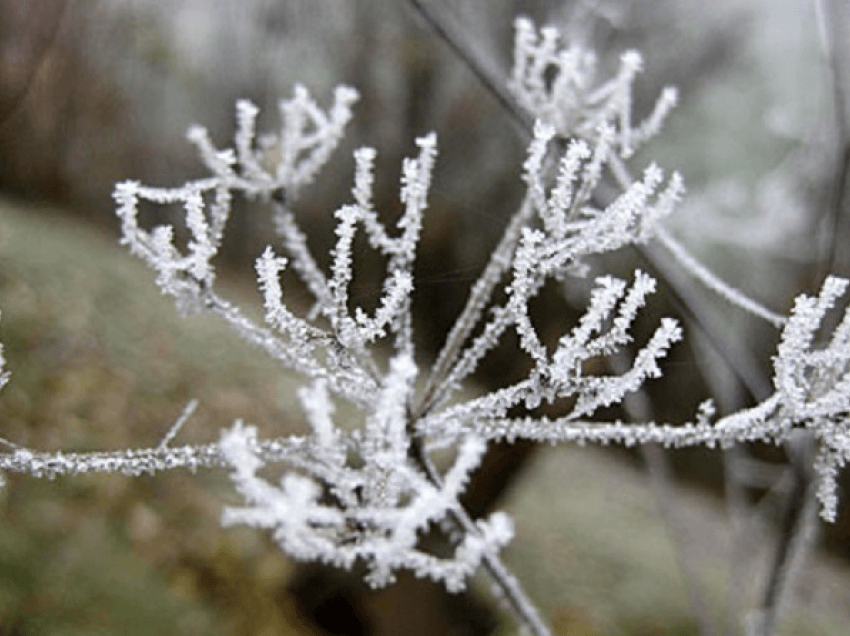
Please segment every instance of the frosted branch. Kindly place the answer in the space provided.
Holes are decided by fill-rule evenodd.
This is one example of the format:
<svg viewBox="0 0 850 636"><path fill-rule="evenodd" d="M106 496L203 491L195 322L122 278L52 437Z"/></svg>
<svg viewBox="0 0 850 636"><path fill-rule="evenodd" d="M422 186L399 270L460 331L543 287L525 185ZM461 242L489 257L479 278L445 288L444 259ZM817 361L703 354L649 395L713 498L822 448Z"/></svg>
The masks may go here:
<svg viewBox="0 0 850 636"><path fill-rule="evenodd" d="M346 447L358 460L349 464L347 453L340 453L342 435L333 424L330 398L322 381L299 393L313 431L309 448L314 452L302 454L298 466L304 474L287 473L276 487L255 475L265 462L256 452L258 445L255 429L238 425L223 434L220 448L231 468L232 479L248 505L241 508L227 508L222 516L224 525L242 524L271 529L280 548L297 559L321 561L349 569L359 559L368 566L367 582L376 587L392 583L397 569L407 569L445 584L450 591L460 591L485 555L492 554L511 539L512 527L507 517L498 513L481 522L461 539L451 557L437 557L419 548L419 534L459 507L458 498L486 447L476 437L468 437L459 444L458 456L439 486L431 482L411 463L407 430L407 411L417 367L408 356L395 356L360 435L347 436ZM322 493L326 491L334 495L329 503Z"/></svg>
<svg viewBox="0 0 850 636"><path fill-rule="evenodd" d="M566 139L578 137L596 143L602 130L612 129L614 143L620 156L626 158L633 155L637 147L658 132L664 119L676 103L676 90L668 87L663 90L648 118L636 126L632 126L632 87L636 76L642 69L642 58L637 51L627 51L621 57L619 71L614 78L600 83L596 76L596 58L594 54L577 46L560 47L558 31L548 26L538 30L530 20L519 17L515 22L514 63L508 87L521 106L535 118L546 123L561 137Z"/></svg>
<svg viewBox="0 0 850 636"><path fill-rule="evenodd" d="M698 261L666 230L662 227L657 227L655 237L664 248L673 255L678 263L692 276L703 283L707 287L732 304L752 314L765 320L775 326L780 327L785 324L786 318L769 309L747 296L731 285L718 277Z"/></svg>

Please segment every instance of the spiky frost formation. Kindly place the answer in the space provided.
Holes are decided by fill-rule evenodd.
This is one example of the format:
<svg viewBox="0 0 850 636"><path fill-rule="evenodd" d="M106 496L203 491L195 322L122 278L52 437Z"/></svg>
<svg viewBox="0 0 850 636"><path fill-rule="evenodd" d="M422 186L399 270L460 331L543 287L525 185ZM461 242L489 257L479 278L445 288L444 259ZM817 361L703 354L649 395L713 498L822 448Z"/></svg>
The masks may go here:
<svg viewBox="0 0 850 636"><path fill-rule="evenodd" d="M232 479L248 505L224 510L224 525L242 524L270 529L281 548L296 559L323 562L349 569L358 559L368 566L367 582L378 588L394 581L396 569L412 570L416 575L441 582L452 592L460 591L486 554L494 554L512 538L512 524L507 516L498 512L477 523L477 533L467 533L457 545L452 556L439 558L418 548L420 535L430 524L443 522L448 514L458 509L458 498L485 449L483 441L471 435L459 444L457 457L438 487L411 463L406 408L417 369L410 358L403 353L392 360L387 375L362 428L353 434L343 432L333 425L333 405L324 382L319 381L298 393L313 430L297 463L298 473L287 472L276 487L255 475L264 464L257 451L256 429L238 425L223 434L220 447L232 470Z"/></svg>
<svg viewBox="0 0 850 636"><path fill-rule="evenodd" d="M521 106L537 119L551 125L563 139L576 137L596 141L603 125L612 125L614 129L613 146L622 158L629 158L639 145L658 133L666 116L676 104L677 94L675 88L667 87L662 91L651 114L637 126L632 125L632 86L637 74L642 71L643 63L640 53L631 49L621 56L619 71L615 77L601 83L596 76L596 55L578 46L560 47L560 33L553 27L543 27L539 31L529 19L519 17L515 22L514 61L509 87Z"/></svg>

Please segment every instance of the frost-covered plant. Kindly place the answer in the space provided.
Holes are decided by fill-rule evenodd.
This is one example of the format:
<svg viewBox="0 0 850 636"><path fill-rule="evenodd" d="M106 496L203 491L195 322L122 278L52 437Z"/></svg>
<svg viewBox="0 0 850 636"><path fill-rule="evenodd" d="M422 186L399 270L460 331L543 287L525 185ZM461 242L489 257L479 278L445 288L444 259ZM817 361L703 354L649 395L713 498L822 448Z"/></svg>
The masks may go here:
<svg viewBox="0 0 850 636"><path fill-rule="evenodd" d="M613 125L616 130L616 146L623 158L630 158L640 144L657 134L666 116L676 104L677 92L673 87L667 87L662 91L651 114L637 127L632 126L632 85L637 74L642 70L643 62L639 52L630 49L621 56L619 70L614 78L601 83L596 81L596 57L593 52L579 46L561 47L559 31L551 26L538 30L530 20L519 18L515 24L516 31L513 68L509 88L521 106L536 118L549 123L565 138L579 137L588 139L595 138L602 128Z"/></svg>
<svg viewBox="0 0 850 636"><path fill-rule="evenodd" d="M125 245L156 272L156 282L184 313L209 312L220 317L249 343L307 381L298 394L311 429L308 435L260 440L256 429L239 421L209 445L174 447L171 443L189 410L156 448L92 453L43 453L18 447L0 457L0 468L38 476L96 471L136 474L179 468L225 466L246 505L225 509L222 523L270 529L278 546L292 557L350 568L356 561L367 565L367 582L378 587L393 582L396 570L406 569L443 583L449 591L463 590L470 574L483 564L528 629L542 635L549 631L497 555L513 534L511 520L501 512L473 522L458 499L491 440L521 438L559 442L725 446L749 440L784 442L801 430L809 431L819 445L816 461L822 517L836 518L836 472L850 460L850 312L845 315L825 347L814 347L816 332L848 282L830 277L817 298L799 297L788 319L776 315L715 279L665 233L661 225L684 193L681 177L649 164L639 180L631 181L623 163L639 144L657 131L676 96L666 88L649 118L636 128L631 125L631 85L641 63L637 52L626 53L617 77L597 85L589 52L559 47L557 33L518 19L515 64L510 86L518 101L537 121L521 173L527 192L433 364L426 368L415 358L412 316L413 267L438 148L434 134L417 139L418 154L402 163L401 213L390 227L373 204L375 150L356 150L352 201L336 210L336 241L327 273L319 267L291 209L302 186L311 182L343 135L357 92L340 87L326 112L300 87L280 105L281 129L276 135L256 137L256 106L239 101L234 148L216 149L204 128L193 127L188 135L211 175L172 189L148 187L128 180L114 190ZM708 400L692 422L678 425L591 420L600 409L618 404L662 371L661 361L683 332L674 318L663 318L646 342L635 351L631 327L657 284L647 273L636 271L631 282L605 276L597 278L584 315L549 348L540 336L528 306L549 281L588 274L587 258L660 237L687 269L734 302L783 328L774 364L774 394L756 406L711 422L714 408ZM280 245L267 247L255 264L266 317L262 324L216 292L214 260L223 239L234 193L272 209ZM512 330L532 366L524 379L477 396L457 391L483 358ZM387 264L380 300L371 315L350 298L353 241L359 230ZM182 245L170 224L147 229L139 216L139 202L182 205L188 238ZM281 273L292 268L314 297L313 309L301 316L285 304ZM604 206L594 198L606 169L618 176L621 192ZM439 527L454 551L437 557L422 545L422 536ZM591 361L615 355L632 359L620 373L593 373ZM257 474L271 462L287 468L277 485ZM539 415L538 406L558 401L568 412L557 419ZM337 422L340 401L353 405L358 421ZM452 462L435 462L432 454L453 449Z"/></svg>

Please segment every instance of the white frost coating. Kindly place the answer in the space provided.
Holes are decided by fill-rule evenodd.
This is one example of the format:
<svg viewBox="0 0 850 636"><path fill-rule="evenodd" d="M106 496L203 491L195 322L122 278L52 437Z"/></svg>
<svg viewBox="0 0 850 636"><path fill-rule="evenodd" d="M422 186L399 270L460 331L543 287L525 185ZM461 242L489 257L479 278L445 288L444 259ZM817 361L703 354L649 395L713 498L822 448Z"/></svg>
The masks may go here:
<svg viewBox="0 0 850 636"><path fill-rule="evenodd" d="M223 511L224 525L248 525L271 530L280 547L296 559L320 561L349 569L359 559L368 566L367 582L376 587L394 582L396 569L411 569L416 575L443 582L450 591L459 591L485 555L494 554L512 538L512 525L505 515L497 513L477 524L477 532L468 534L458 544L452 557L438 558L418 548L419 535L431 522L439 522L458 507L458 497L485 450L485 444L473 435L461 443L455 463L446 474L442 487L435 486L416 468L410 457L406 410L417 368L407 355L395 357L360 436L346 436L332 425L333 408L323 382L319 381L299 394L313 431L305 453L296 464L302 473L286 473L276 487L255 475L264 463L258 456L256 429L238 424L223 434L220 447L236 487L248 505ZM348 466L345 448L358 456L360 467Z"/></svg>
<svg viewBox="0 0 850 636"><path fill-rule="evenodd" d="M676 104L677 96L675 88L667 87L662 91L651 114L640 124L635 127L631 123L632 97L632 85L636 76L642 69L642 58L637 51L627 51L622 56L619 70L615 78L600 83L596 76L596 58L593 52L574 46L562 49L559 45L560 36L555 29L546 26L538 31L530 19L518 18L515 23L514 62L509 88L522 107L537 119L547 123L563 138L583 138L595 143L605 126L611 127L615 147L621 157L628 158L633 155L637 147L658 132L666 116Z"/></svg>
<svg viewBox="0 0 850 636"><path fill-rule="evenodd" d="M47 476L102 471L135 475L179 468L227 467L245 505L226 508L222 522L268 528L281 548L298 559L326 561L346 568L361 560L371 585L388 585L402 568L441 582L452 592L461 589L482 562L536 634L547 633L496 555L512 536L512 521L499 512L474 523L458 501L491 440L520 438L554 442L725 446L746 441L784 442L804 429L816 440L821 516L836 519L838 471L850 460L850 312L846 313L825 346L815 346L824 319L847 288L847 281L830 277L817 298L799 296L789 319L763 309L736 291L720 292L783 328L774 362L773 395L758 405L712 422L713 408L705 402L691 422L678 425L589 420L662 373L661 361L683 333L675 319L662 318L645 341L633 343L632 328L656 285L651 276L636 270L631 282L603 275L596 280L583 316L551 339L543 338L529 306L546 284L586 272L588 258L658 237L672 246L660 224L674 210L685 189L680 176L650 163L636 181L625 180L606 206L595 198L606 175L628 174L621 161L658 130L676 95L666 88L647 120L632 125L632 84L642 65L638 54L627 51L613 80L596 82L593 56L576 48L562 49L556 32L518 20L512 90L537 121L521 174L527 191L421 388L413 338L414 259L420 238L437 151L433 133L416 140L417 152L401 164L400 211L392 228L374 206L375 150L355 150L351 201L336 211L336 240L326 272L318 264L290 206L341 140L356 93L341 86L328 110L321 109L300 85L280 106L281 124L277 134L256 137L257 108L245 100L238 103L233 148L217 150L205 129L195 126L188 132L211 176L174 188L151 188L130 180L117 185L114 194L126 247L153 269L162 292L173 296L182 312L208 311L220 317L253 346L306 379L298 395L311 431L306 436L260 440L254 427L237 422L214 444L174 447L171 443L193 408L191 403L157 447L98 453L41 453L3 441L10 451L0 454L0 470ZM265 319L258 322L216 292L215 259L223 239L234 193L272 207L280 244L265 249L255 264ZM508 331L518 339L517 355L531 361L527 376L476 397L456 391ZM359 230L386 267L373 313L357 306L349 287L354 277L354 246ZM185 230L166 225L148 228L139 216L139 202L183 207ZM303 317L287 305L282 275L287 268L300 277L315 300ZM422 535L438 527L444 529L448 556L437 556L423 546ZM599 370L598 359L614 355L632 359L613 375ZM434 469L429 452L436 447L455 451L443 470ZM560 400L565 416L551 420L534 409ZM256 473L271 463L285 466L276 485ZM0 387L8 380L0 347Z"/></svg>

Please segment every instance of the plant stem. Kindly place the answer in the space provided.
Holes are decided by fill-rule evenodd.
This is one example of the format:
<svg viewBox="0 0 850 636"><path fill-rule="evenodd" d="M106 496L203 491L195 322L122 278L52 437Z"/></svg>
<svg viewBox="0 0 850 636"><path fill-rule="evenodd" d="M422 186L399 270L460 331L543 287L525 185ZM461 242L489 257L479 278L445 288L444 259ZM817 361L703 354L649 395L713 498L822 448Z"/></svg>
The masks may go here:
<svg viewBox="0 0 850 636"><path fill-rule="evenodd" d="M512 610L517 620L535 636L552 636L552 632L542 619L536 607L526 594L520 583L495 553L486 553L483 558L484 569ZM442 477L425 452L424 448L418 440L414 440L411 446L411 457L420 467L435 486L442 487ZM460 504L449 515L456 528L466 534L477 534L479 530L464 508Z"/></svg>
<svg viewBox="0 0 850 636"><path fill-rule="evenodd" d="M814 495L814 478L811 471L811 458L813 443L811 436L802 436L789 444L789 462L793 477L792 489L784 511L769 577L765 590L758 627L755 633L759 636L773 636L781 612L788 581L792 578L794 566L798 564L804 555L816 518L816 499Z"/></svg>

